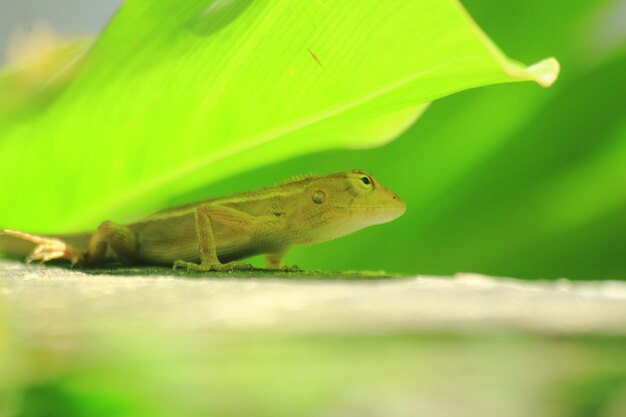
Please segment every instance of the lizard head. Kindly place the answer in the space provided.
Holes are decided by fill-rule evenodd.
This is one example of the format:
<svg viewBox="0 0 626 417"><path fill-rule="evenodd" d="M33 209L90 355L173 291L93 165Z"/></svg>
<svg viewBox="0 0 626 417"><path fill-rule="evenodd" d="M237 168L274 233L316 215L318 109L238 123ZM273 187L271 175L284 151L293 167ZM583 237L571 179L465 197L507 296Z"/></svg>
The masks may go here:
<svg viewBox="0 0 626 417"><path fill-rule="evenodd" d="M305 188L305 196L292 219L302 233L302 243L314 243L332 239L352 233L366 227L391 221L402 215L406 209L405 203L395 194L387 189L368 172L361 170L351 170L351 171L312 178Z"/></svg>

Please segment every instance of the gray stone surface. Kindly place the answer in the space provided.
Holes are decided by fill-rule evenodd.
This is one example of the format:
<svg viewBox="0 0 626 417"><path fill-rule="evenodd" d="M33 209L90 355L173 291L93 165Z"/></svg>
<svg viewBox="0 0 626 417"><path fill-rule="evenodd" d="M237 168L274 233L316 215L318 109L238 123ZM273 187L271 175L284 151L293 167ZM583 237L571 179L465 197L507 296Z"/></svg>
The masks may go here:
<svg viewBox="0 0 626 417"><path fill-rule="evenodd" d="M329 279L327 274L320 279L288 279L297 275L266 273L260 277L188 277L177 275L130 275L90 274L66 269L0 261L0 301L10 322L19 322L23 330L41 335L47 333L80 333L96 325L120 321L165 325L187 330L263 330L295 332L363 332L441 330L469 331L488 329L505 329L572 334L593 333L623 334L626 330L626 283L609 281L597 282L572 282L564 279L555 282L525 281L460 273L453 277L417 277L361 280Z"/></svg>
<svg viewBox="0 0 626 417"><path fill-rule="evenodd" d="M190 275L157 268L80 271L0 261L0 416L49 416L51 407L62 416L111 415L163 417L178 416L368 416L372 417L435 416L450 417L505 416L511 417L593 415L611 417L626 415L626 370L623 359L626 337L626 285L622 282L532 282L467 274L450 277L384 277L385 273L281 273L261 271L237 275Z"/></svg>

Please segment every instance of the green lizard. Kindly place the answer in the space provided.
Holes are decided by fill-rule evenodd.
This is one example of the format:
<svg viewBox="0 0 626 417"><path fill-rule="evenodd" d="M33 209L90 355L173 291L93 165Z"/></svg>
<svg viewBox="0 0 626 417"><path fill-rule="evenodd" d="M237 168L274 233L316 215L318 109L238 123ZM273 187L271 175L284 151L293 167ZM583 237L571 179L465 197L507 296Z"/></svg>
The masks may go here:
<svg viewBox="0 0 626 417"><path fill-rule="evenodd" d="M397 195L388 190L368 173L360 169L323 176L313 176L250 192L190 204L160 211L134 223L126 225L105 221L92 233L53 236L37 235L11 230L0 231L0 251L21 255L28 255L27 260L45 262L56 259L65 259L84 266L97 266L111 260L118 260L128 264L145 265L171 265L198 271L215 271L251 268L236 261L255 255L264 254L269 268L281 268L284 255L292 246L322 242L346 235L366 227L391 221L403 214L406 207Z"/></svg>

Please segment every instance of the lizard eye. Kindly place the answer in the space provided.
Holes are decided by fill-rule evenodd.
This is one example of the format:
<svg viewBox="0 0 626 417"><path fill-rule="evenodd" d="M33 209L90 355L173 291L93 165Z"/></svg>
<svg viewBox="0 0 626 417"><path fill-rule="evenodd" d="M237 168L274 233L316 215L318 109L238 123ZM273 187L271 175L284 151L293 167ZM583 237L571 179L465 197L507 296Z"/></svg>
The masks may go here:
<svg viewBox="0 0 626 417"><path fill-rule="evenodd" d="M358 183L361 189L370 191L373 187L373 183L372 179L369 176L363 175L358 178Z"/></svg>
<svg viewBox="0 0 626 417"><path fill-rule="evenodd" d="M312 199L313 203L318 204L322 204L326 202L327 196L325 192L321 190L317 190L312 194Z"/></svg>

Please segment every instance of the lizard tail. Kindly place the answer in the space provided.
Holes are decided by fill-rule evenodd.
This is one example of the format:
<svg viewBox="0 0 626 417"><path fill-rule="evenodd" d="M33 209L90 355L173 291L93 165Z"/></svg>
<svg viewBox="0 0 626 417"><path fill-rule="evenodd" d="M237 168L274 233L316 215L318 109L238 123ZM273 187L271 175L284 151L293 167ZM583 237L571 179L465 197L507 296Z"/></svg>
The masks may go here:
<svg viewBox="0 0 626 417"><path fill-rule="evenodd" d="M46 261L54 258L47 259L31 258L38 248L55 249L62 247L73 248L75 252L84 253L87 251L89 241L91 234L85 233L62 235L55 236L47 235L37 235L8 229L0 230L0 252L11 256L26 257L28 261L36 259ZM56 256L53 258L64 257L66 256Z"/></svg>
<svg viewBox="0 0 626 417"><path fill-rule="evenodd" d="M35 246L33 242L13 236L14 235L6 234L12 232L9 230L2 230L0 233L0 252L8 255L19 256L26 256L31 253Z"/></svg>

